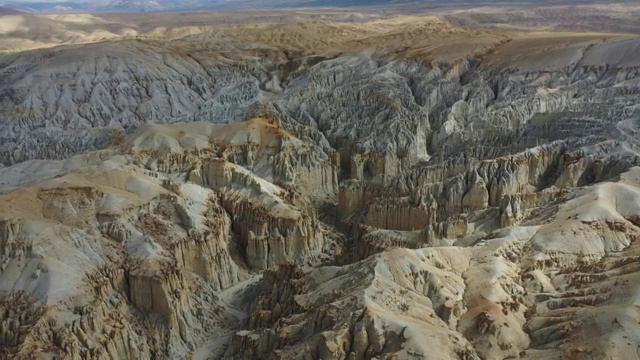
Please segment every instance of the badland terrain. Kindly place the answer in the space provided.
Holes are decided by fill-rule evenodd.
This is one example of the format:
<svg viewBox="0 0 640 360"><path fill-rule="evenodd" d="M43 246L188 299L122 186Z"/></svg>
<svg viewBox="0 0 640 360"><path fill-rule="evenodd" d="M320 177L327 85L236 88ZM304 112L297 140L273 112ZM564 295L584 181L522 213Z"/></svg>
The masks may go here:
<svg viewBox="0 0 640 360"><path fill-rule="evenodd" d="M640 5L629 3L577 3L403 4L364 3L346 9L296 3L297 9L178 13L44 14L5 9L0 17L0 359L640 359Z"/></svg>

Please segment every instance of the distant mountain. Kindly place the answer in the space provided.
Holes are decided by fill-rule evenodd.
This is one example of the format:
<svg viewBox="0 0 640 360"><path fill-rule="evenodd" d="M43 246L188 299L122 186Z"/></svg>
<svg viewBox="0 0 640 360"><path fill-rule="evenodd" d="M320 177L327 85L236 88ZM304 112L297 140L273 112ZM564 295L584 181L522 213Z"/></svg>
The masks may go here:
<svg viewBox="0 0 640 360"><path fill-rule="evenodd" d="M83 12L87 7L87 3L77 2L42 1L43 2L9 2L4 4L3 6L12 10L39 13L58 13Z"/></svg>
<svg viewBox="0 0 640 360"><path fill-rule="evenodd" d="M242 4L250 2L245 0L238 1L220 0L188 0L184 1L168 0L107 0L91 1L81 0L79 1L62 1L14 2L0 3L0 5L6 8L37 13L104 13L108 12L117 13L156 12L182 11L197 10L210 10L242 7ZM251 6L263 8L269 7L270 2L265 6L261 6L257 4ZM234 6L239 3L241 6Z"/></svg>
<svg viewBox="0 0 640 360"><path fill-rule="evenodd" d="M15 9L10 7L0 6L0 15L17 15L22 14L25 12L17 9Z"/></svg>
<svg viewBox="0 0 640 360"><path fill-rule="evenodd" d="M413 3L413 0L349 0L345 1L333 0L214 0L188 0L184 1L170 0L115 0L81 1L69 1L9 2L4 5L9 8L39 13L99 12L97 13L112 12L116 13L143 12L194 11L201 10L229 10L250 8L255 9L302 7L335 7L360 6Z"/></svg>
<svg viewBox="0 0 640 360"><path fill-rule="evenodd" d="M300 8L309 7L354 7L396 5L409 5L413 4L423 6L476 4L479 2L472 0L336 0L187 0L183 1L173 0L100 0L94 1L80 0L78 1L69 1L13 2L5 3L4 7L40 13L68 13L72 12L99 13L161 12L180 11L223 10L265 9ZM593 0L490 0L486 3L523 3L528 1L534 3L580 3L589 2Z"/></svg>
<svg viewBox="0 0 640 360"><path fill-rule="evenodd" d="M163 4L159 1L151 0L114 0L107 3L98 6L91 10L96 10L100 12L159 12L164 11L171 10L171 7L169 7L165 4Z"/></svg>

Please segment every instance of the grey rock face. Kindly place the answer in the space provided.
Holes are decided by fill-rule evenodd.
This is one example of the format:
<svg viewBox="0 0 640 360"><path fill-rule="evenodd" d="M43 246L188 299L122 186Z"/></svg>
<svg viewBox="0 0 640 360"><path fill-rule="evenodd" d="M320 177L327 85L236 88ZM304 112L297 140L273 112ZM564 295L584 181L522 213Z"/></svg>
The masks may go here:
<svg viewBox="0 0 640 360"><path fill-rule="evenodd" d="M186 53L173 52L161 46L133 41L124 41L111 44L94 44L73 48L30 51L2 57L0 99L3 112L0 136L3 140L3 163L10 164L34 158L62 158L88 150L102 148L109 145L115 129L127 128L149 122L171 122L201 118L213 122L224 122L245 119L260 95L259 80L240 67L229 65L200 63L201 59ZM266 76L260 64L254 64L257 72Z"/></svg>

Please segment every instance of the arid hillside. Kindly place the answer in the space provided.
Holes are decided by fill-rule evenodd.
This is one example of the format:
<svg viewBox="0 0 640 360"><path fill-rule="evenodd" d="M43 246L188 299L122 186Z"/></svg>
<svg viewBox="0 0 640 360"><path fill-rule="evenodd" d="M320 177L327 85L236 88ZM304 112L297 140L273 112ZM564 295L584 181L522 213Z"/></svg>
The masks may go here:
<svg viewBox="0 0 640 360"><path fill-rule="evenodd" d="M374 7L215 13L52 15L13 13L0 18L0 359L639 359L640 333L638 307L640 212L640 36L636 35L640 8L634 5L523 5L417 7L411 14L399 5L394 11Z"/></svg>

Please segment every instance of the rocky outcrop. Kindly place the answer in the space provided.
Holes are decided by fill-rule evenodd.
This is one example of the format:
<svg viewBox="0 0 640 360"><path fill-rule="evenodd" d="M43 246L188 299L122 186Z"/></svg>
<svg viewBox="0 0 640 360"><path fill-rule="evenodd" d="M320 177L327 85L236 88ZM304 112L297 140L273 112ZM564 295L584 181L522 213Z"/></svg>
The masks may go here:
<svg viewBox="0 0 640 360"><path fill-rule="evenodd" d="M306 214L296 212L290 217L271 216L264 208L256 207L247 201L235 200L225 200L234 222L233 227L239 237L240 244L245 248L248 265L253 268L262 270L291 261L300 262L314 261L314 256L319 256L324 244L324 235L321 230L314 215L310 216Z"/></svg>
<svg viewBox="0 0 640 360"><path fill-rule="evenodd" d="M14 358L27 358L39 353L72 358L97 358L116 359L151 358L154 353L174 357L184 356L206 340L209 333L218 327L233 326L235 320L226 313L213 291L232 286L248 277L245 266L237 262L229 217L209 191L192 184L179 184L166 178L160 179L145 175L141 169L133 167L130 173L109 170L109 160L88 170L62 175L52 181L45 179L24 190L3 195L2 248L3 269L1 294L7 305L13 303L14 310L3 312L3 340L6 356ZM24 304L35 310L21 309Z"/></svg>
<svg viewBox="0 0 640 360"><path fill-rule="evenodd" d="M203 164L201 170L190 175L191 179L204 185L220 191L221 204L230 215L232 227L245 254L247 263L251 268L262 270L288 262L301 262L312 261L321 254L325 241L315 213L307 214L295 192L277 187L258 178L238 166L220 159L214 159ZM253 196L259 196L258 202L254 200Z"/></svg>
<svg viewBox="0 0 640 360"><path fill-rule="evenodd" d="M386 280L400 281L384 270L394 273L398 253L364 261L345 268L319 269L306 274L290 266L283 266L275 272L266 272L263 281L262 296L255 301L251 325L254 329L236 333L226 354L229 358L275 358L275 354L288 358L297 353L306 358L344 359L349 358L391 358L416 354L428 358L478 358L465 339L450 331L445 322L436 315L435 308L442 309L442 314L452 321L461 313L460 305L447 304L453 308L447 313L440 301L446 302L445 295L449 290L439 288L438 275L429 273L427 268L415 269L413 274L401 274L412 281L399 286L395 283L389 288L382 287ZM450 344L451 348L441 348L441 352L429 354L418 340L406 341L423 332L426 327L433 339ZM403 316L409 325L403 327L393 323L386 313L391 307ZM428 305L419 305L414 296L419 297ZM362 278L355 281L350 279L355 274L361 274ZM376 275L366 269L379 269Z"/></svg>
<svg viewBox="0 0 640 360"><path fill-rule="evenodd" d="M381 227L381 228L395 230L412 230L421 229L436 221L436 213L435 211L437 207L433 201L431 204L422 203L415 205L411 204L409 200L405 198L376 198L368 205L363 221L365 225Z"/></svg>
<svg viewBox="0 0 640 360"><path fill-rule="evenodd" d="M229 247L234 245L221 240L218 234L208 232L200 233L193 231L183 241L176 243L172 250L181 268L198 275L211 284L214 289L220 289L227 288L241 281L246 279L246 274L233 259ZM226 239L230 239L230 225L228 222L224 236ZM225 227L216 227L212 226L212 229L225 229Z"/></svg>

